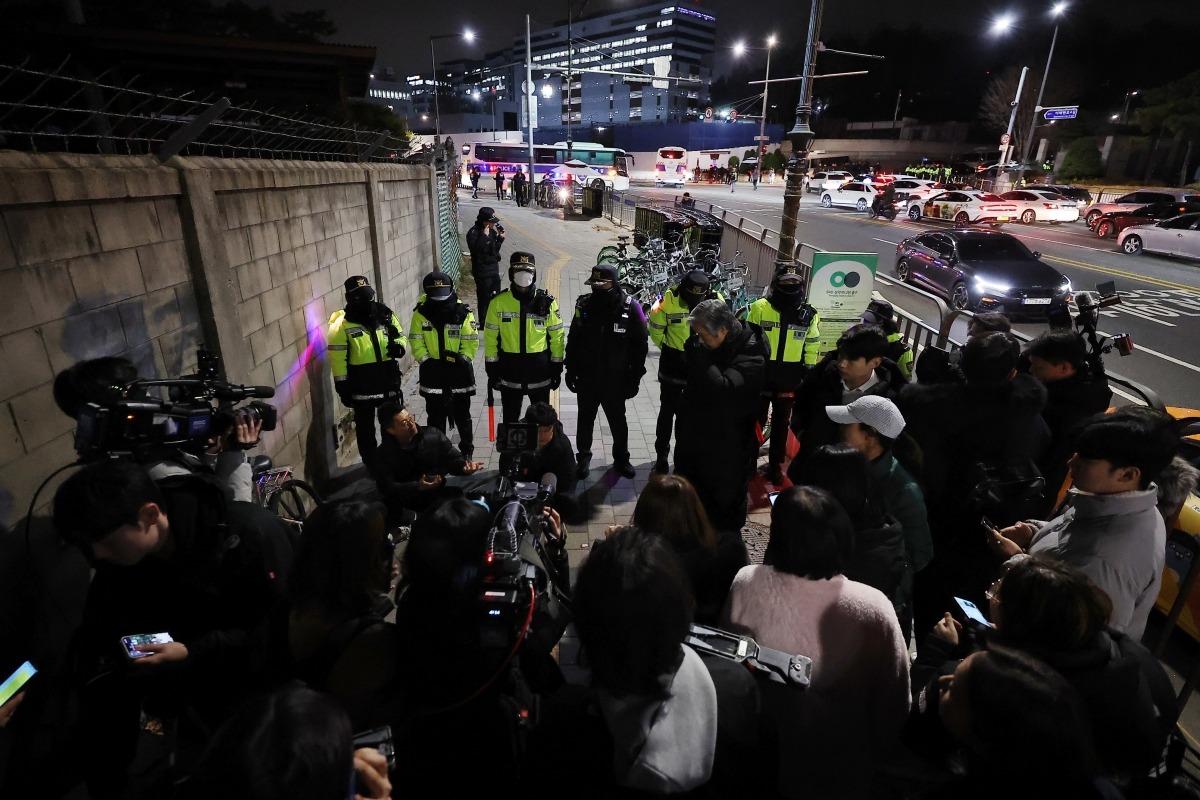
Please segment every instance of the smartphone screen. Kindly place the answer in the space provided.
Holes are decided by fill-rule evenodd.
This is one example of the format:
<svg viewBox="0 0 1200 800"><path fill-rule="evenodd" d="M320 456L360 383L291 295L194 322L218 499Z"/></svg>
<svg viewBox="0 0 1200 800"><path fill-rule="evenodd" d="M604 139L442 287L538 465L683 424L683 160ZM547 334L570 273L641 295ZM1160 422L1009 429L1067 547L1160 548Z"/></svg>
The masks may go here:
<svg viewBox="0 0 1200 800"><path fill-rule="evenodd" d="M991 521L987 516L981 516L981 524L986 530L991 531L996 531L1000 530Z"/></svg>
<svg viewBox="0 0 1200 800"><path fill-rule="evenodd" d="M152 654L136 650L137 645L152 644L163 644L172 642L173 640L169 633L163 632L162 633L146 634L139 634L122 637L121 642L128 657L132 659L140 658Z"/></svg>
<svg viewBox="0 0 1200 800"><path fill-rule="evenodd" d="M990 624L985 616L975 604L968 600L956 596L954 599L968 618L986 626Z"/></svg>
<svg viewBox="0 0 1200 800"><path fill-rule="evenodd" d="M11 674L0 686L0 705L6 703L21 690L24 686L37 672L36 668L27 660Z"/></svg>
<svg viewBox="0 0 1200 800"><path fill-rule="evenodd" d="M776 491L774 492L768 493L767 497L770 505L773 506L780 492Z"/></svg>

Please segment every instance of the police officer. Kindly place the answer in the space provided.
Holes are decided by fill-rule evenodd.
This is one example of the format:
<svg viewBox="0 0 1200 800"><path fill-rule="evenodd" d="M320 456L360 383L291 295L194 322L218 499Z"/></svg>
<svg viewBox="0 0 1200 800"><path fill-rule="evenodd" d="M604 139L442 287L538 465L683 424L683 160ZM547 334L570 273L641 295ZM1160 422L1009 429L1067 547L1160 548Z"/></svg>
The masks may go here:
<svg viewBox="0 0 1200 800"><path fill-rule="evenodd" d="M887 358L896 363L905 378L912 379L914 357L911 347L903 341L896 322L894 308L888 301L880 299L872 299L861 317L864 323L878 325L885 331L888 343Z"/></svg>
<svg viewBox="0 0 1200 800"><path fill-rule="evenodd" d="M346 307L334 313L329 320L328 348L336 390L344 405L353 409L358 447L365 466L375 476L374 456L377 445L375 426L376 408L385 401L404 402L401 387L401 373L398 362L406 353L408 344L399 320L387 306L374 300L375 294L366 276L352 276L345 281Z"/></svg>
<svg viewBox="0 0 1200 800"><path fill-rule="evenodd" d="M505 237L504 229L491 207L482 207L478 212L476 222L466 235L466 239L471 258L472 272L476 286L478 319L485 319L489 302L501 289L501 282L499 274L500 260L500 253Z"/></svg>
<svg viewBox="0 0 1200 800"><path fill-rule="evenodd" d="M684 346L693 335L688 323L688 314L702 300L721 297L710 289L710 276L703 270L694 270L687 273L678 285L668 290L650 311L648 325L650 339L661 349L658 378L660 385L660 408L657 422L655 443L656 457L654 472L666 473L670 470L667 459L671 446L672 430L682 392L687 380Z"/></svg>
<svg viewBox="0 0 1200 800"><path fill-rule="evenodd" d="M744 319L763 328L769 351L758 413L759 426L766 426L769 412L771 424L767 479L778 486L783 480L782 464L786 454L787 438L796 389L807 369L820 361L820 346L819 315L813 307L805 303L805 284L793 265L788 265L778 272L763 297L751 304Z"/></svg>
<svg viewBox="0 0 1200 800"><path fill-rule="evenodd" d="M413 310L409 329L413 356L419 364L420 393L426 402L428 425L446 434L448 418L452 427L457 427L460 435L459 450L469 462L473 454L473 425L471 413L471 398L475 393L475 380L472 362L479 344L475 318L469 306L458 300L450 276L435 270L423 278L424 293Z"/></svg>
<svg viewBox="0 0 1200 800"><path fill-rule="evenodd" d="M580 296L576 302L573 321L567 336L565 365L567 387L578 395L579 414L577 432L577 478L587 477L590 467L593 430L597 409L602 407L613 436L613 469L622 477L633 479L635 471L629 459L625 401L636 396L645 368L648 346L646 321L639 303L626 295L618 283L616 266L607 264L593 266L591 277L585 283L591 287L591 292Z"/></svg>
<svg viewBox="0 0 1200 800"><path fill-rule="evenodd" d="M565 353L565 333L557 301L554 297L536 286L536 264L534 254L518 251L511 254L509 273L510 287L491 300L485 322L485 366L490 384L501 390L503 421L516 423L520 418L523 398L528 395L531 403L548 402L551 390L560 385Z"/></svg>

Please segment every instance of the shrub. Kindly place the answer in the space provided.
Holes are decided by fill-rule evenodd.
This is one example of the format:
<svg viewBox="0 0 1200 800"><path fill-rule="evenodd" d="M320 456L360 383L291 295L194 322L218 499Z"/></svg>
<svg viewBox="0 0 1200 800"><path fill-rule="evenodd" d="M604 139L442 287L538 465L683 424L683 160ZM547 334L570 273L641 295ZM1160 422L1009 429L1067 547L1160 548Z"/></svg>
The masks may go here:
<svg viewBox="0 0 1200 800"><path fill-rule="evenodd" d="M1102 162L1096 137L1082 137L1071 142L1062 158L1061 164L1057 165L1055 171L1056 180L1064 182L1085 178L1090 178L1102 176L1104 172L1104 166Z"/></svg>

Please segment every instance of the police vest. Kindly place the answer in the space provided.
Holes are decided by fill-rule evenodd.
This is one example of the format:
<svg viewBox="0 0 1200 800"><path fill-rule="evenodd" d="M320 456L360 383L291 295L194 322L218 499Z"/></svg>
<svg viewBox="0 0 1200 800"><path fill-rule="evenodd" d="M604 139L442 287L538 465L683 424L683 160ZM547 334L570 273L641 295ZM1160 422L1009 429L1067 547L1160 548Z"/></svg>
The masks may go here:
<svg viewBox="0 0 1200 800"><path fill-rule="evenodd" d="M383 307L383 317L388 321L369 327L346 318L345 309L337 311L330 318L327 345L335 385L348 387L354 400L383 400L399 395L400 373L396 359L388 356L389 347L397 344L406 351L409 345L399 321L395 314Z"/></svg>
<svg viewBox="0 0 1200 800"><path fill-rule="evenodd" d="M751 304L745 320L758 324L763 330L769 347L768 365L773 362L800 363L810 367L820 361L820 346L819 315L809 304L802 305L795 316L790 315L785 331L781 312L764 297Z"/></svg>
<svg viewBox="0 0 1200 800"><path fill-rule="evenodd" d="M557 302L554 297L539 289L524 306L509 288L495 297L489 303L484 330L485 359L488 364L496 364L500 385L512 388L541 388L550 384L550 372L560 371L565 355L565 333Z"/></svg>

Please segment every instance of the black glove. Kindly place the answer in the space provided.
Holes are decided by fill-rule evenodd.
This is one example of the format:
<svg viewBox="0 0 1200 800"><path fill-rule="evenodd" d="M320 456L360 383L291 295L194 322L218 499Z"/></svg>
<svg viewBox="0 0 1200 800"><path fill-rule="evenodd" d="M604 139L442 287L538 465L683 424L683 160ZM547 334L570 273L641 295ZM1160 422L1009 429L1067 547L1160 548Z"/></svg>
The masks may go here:
<svg viewBox="0 0 1200 800"><path fill-rule="evenodd" d="M351 397L348 386L344 386L340 384L335 384L335 388L340 399L343 405L347 407L352 407Z"/></svg>
<svg viewBox="0 0 1200 800"><path fill-rule="evenodd" d="M553 390L558 389L561 383L562 378L561 373L553 373L550 378L550 388Z"/></svg>
<svg viewBox="0 0 1200 800"><path fill-rule="evenodd" d="M405 348L397 342L393 341L388 343L387 352L388 358L395 359L403 358L406 352Z"/></svg>
<svg viewBox="0 0 1200 800"><path fill-rule="evenodd" d="M579 382L578 377L576 374L568 372L566 375L566 385L571 392L578 394L579 390Z"/></svg>

